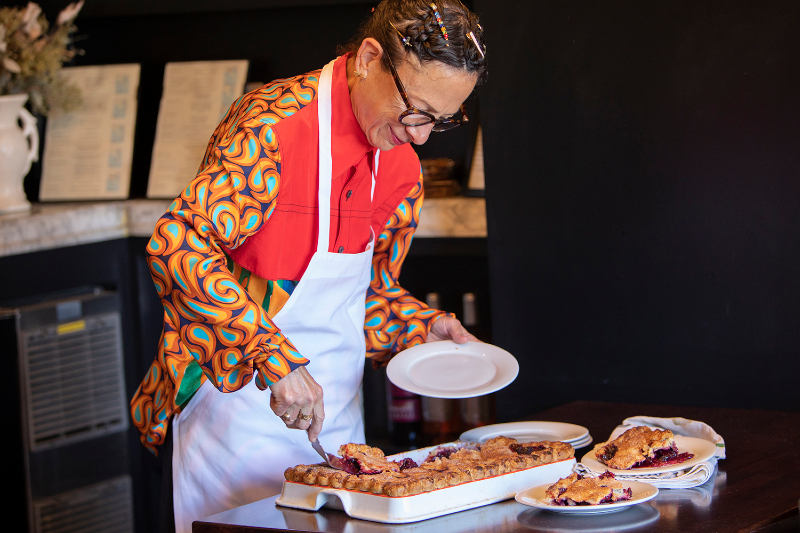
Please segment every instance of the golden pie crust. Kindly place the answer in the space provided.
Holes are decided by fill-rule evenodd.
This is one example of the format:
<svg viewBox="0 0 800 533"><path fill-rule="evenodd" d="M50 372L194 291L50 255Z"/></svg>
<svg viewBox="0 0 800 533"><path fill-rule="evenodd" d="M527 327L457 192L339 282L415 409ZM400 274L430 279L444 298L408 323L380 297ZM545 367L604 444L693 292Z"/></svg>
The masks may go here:
<svg viewBox="0 0 800 533"><path fill-rule="evenodd" d="M514 438L498 437L485 442L474 449L463 448L453 451L455 447L441 447L447 456L438 456L434 451L421 465L402 469L398 463L386 460L382 450L364 445L348 444L340 447L339 453L344 460L356 458L371 471L380 469L380 473L366 474L351 474L345 471L333 469L324 464L304 465L288 468L284 474L286 481L350 490L354 490L393 497L409 496L440 489L507 473L568 459L574 457L574 448L568 443L547 441L527 443L518 443Z"/></svg>

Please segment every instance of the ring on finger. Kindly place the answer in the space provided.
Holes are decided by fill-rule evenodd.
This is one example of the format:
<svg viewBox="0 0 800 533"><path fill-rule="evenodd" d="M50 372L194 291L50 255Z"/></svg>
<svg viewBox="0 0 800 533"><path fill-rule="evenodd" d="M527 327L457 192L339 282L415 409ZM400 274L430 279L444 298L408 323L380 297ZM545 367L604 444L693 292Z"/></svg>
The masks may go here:
<svg viewBox="0 0 800 533"><path fill-rule="evenodd" d="M310 414L303 414L301 411L298 415L298 419L299 419L307 421L312 419L314 417Z"/></svg>
<svg viewBox="0 0 800 533"><path fill-rule="evenodd" d="M292 420L291 416L287 413L283 414L285 415L280 416L281 419L286 422L291 422Z"/></svg>

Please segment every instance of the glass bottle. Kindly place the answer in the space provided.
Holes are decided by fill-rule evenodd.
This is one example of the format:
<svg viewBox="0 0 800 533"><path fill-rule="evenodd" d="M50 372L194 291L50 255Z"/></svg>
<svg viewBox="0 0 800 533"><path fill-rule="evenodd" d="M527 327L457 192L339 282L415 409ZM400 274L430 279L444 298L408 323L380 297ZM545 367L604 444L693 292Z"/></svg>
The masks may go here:
<svg viewBox="0 0 800 533"><path fill-rule="evenodd" d="M418 448L422 445L422 413L421 396L398 387L387 379L388 426L391 444L408 450Z"/></svg>

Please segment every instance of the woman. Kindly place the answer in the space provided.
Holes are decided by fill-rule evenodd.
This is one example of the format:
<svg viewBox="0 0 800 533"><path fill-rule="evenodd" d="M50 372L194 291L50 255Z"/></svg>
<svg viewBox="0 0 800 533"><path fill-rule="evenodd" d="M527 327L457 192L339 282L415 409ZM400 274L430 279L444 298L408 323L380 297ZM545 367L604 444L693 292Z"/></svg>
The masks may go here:
<svg viewBox="0 0 800 533"><path fill-rule="evenodd" d="M150 270L165 308L164 329L157 358L132 401L132 415L145 445L155 452L164 441L171 421L173 492L176 530L189 531L193 520L279 493L286 467L320 460L307 441L319 438L326 449L335 450L341 443L365 441L358 396L365 353L379 364L398 351L422 342L449 339L462 343L473 339L454 316L426 307L396 284L401 265L416 226L422 199L420 163L409 143L424 144L432 131L444 131L466 121L462 104L485 75L485 48L477 18L456 0L441 0L436 4L412 0L382 1L343 54L320 71L270 83L236 101L212 137L200 171L158 223L148 248Z"/></svg>

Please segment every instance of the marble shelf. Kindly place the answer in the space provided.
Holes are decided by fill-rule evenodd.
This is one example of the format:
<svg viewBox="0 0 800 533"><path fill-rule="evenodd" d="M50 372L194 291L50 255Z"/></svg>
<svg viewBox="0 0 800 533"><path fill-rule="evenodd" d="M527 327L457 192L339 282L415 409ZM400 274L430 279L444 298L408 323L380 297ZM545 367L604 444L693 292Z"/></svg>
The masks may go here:
<svg viewBox="0 0 800 533"><path fill-rule="evenodd" d="M16 255L44 250L129 237L150 237L156 222L169 206L171 200L155 200L139 199L124 201L49 203L37 203L29 213L0 215L0 257ZM457 237L486 237L486 213L484 198L449 197L425 199L421 215L421 221L416 233L416 238Z"/></svg>

